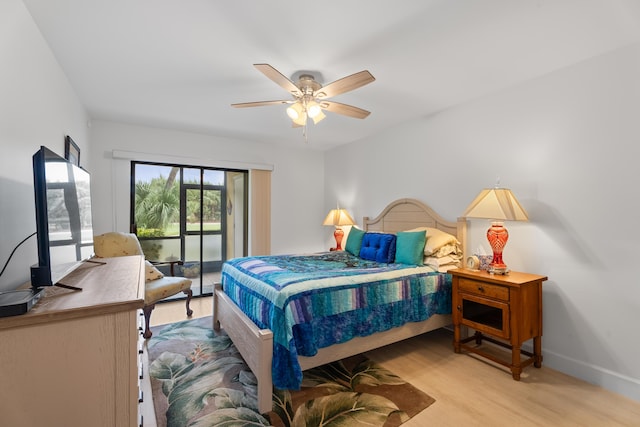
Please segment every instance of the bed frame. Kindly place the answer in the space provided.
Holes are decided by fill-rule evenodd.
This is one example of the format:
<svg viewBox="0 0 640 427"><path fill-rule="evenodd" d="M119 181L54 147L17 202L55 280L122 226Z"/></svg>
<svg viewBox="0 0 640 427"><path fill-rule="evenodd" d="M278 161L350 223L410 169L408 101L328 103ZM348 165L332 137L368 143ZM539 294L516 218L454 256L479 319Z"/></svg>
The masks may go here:
<svg viewBox="0 0 640 427"><path fill-rule="evenodd" d="M222 326L245 360L257 379L258 411L265 414L272 410L272 369L273 333L267 329L259 329L233 302L222 290L221 284L215 284L213 303L213 329L218 330ZM417 200L411 199L400 199L391 203L375 218L364 217L363 228L367 231L394 232L420 227L432 227L455 235L462 244L463 253L466 253L466 222L462 217L455 222L446 221L428 206ZM366 337L357 337L347 342L320 349L314 357L299 356L299 362L303 371L406 339L451 324L451 315L435 315L422 322L414 322Z"/></svg>

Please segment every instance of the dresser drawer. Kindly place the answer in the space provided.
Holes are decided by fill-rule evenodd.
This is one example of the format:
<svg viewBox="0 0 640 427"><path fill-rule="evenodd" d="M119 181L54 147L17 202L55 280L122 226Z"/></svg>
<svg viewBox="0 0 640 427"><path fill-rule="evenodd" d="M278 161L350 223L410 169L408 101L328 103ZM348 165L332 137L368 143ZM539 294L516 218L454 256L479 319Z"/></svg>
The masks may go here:
<svg viewBox="0 0 640 427"><path fill-rule="evenodd" d="M491 284L484 282L476 281L464 278L460 278L458 283L459 291L494 299L505 301L509 301L509 291L508 287Z"/></svg>

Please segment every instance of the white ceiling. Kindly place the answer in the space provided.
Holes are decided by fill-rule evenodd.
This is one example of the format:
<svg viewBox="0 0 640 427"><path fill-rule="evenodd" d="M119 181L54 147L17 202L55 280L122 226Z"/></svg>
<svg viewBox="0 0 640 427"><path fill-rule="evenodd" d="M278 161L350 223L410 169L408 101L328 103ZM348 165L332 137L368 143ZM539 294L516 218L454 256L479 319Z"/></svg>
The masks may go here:
<svg viewBox="0 0 640 427"><path fill-rule="evenodd" d="M269 63L287 77L308 69L325 84L367 68L377 81L331 99L372 111L364 121L328 113L325 120L308 128L308 147L323 150L366 137L403 122L423 117L640 40L640 0L327 0L323 1L291 0L23 0L81 100L93 118L177 129L249 140L305 146L301 128L292 128L282 105L242 109L230 108L231 103L284 99L289 99L289 94L254 68L253 63Z"/></svg>

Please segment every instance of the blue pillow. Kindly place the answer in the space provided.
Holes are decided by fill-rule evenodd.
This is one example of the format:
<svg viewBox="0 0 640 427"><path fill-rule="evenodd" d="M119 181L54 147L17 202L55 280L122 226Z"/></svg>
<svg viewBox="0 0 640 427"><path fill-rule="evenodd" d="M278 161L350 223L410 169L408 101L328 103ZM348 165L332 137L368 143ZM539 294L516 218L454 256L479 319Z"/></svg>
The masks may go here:
<svg viewBox="0 0 640 427"><path fill-rule="evenodd" d="M348 235L347 240L345 247L345 251L350 253L353 255L358 256L359 254L363 238L365 231L359 229L354 227L352 227Z"/></svg>
<svg viewBox="0 0 640 427"><path fill-rule="evenodd" d="M367 232L364 235L359 255L360 258L383 263L391 263L394 261L396 249L396 236L392 234Z"/></svg>
<svg viewBox="0 0 640 427"><path fill-rule="evenodd" d="M415 232L397 232L397 238L395 259L395 263L399 263L413 265L423 265L424 261L424 250L426 239L426 235L425 231L417 231Z"/></svg>

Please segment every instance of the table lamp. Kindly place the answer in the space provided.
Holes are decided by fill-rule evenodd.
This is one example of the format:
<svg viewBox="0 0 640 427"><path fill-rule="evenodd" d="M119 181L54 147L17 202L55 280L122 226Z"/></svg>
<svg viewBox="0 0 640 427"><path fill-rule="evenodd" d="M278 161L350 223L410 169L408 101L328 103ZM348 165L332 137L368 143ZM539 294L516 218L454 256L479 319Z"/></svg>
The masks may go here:
<svg viewBox="0 0 640 427"><path fill-rule="evenodd" d="M469 218L484 218L491 219L492 223L487 232L487 238L494 254L489 267L489 273L506 274L508 271L506 264L503 262L502 253L509 237L507 229L503 226L503 221L507 220L518 221L528 221L528 216L526 212L509 189L500 188L496 187L491 189L483 189L467 208L462 216Z"/></svg>
<svg viewBox="0 0 640 427"><path fill-rule="evenodd" d="M331 250L342 250L341 244L344 232L340 227L347 225L354 225L355 221L351 217L348 212L344 209L337 208L330 211L324 220L323 225L328 226L335 226L334 236L336 243L336 248Z"/></svg>

